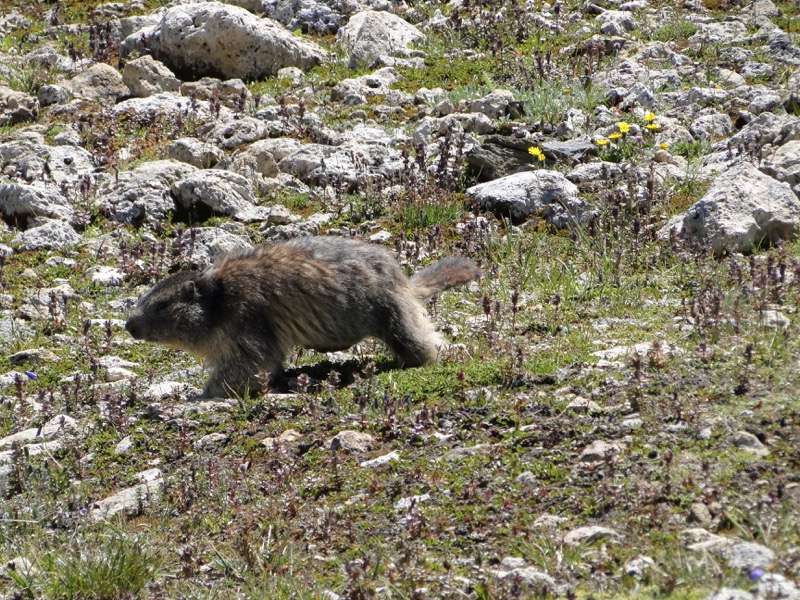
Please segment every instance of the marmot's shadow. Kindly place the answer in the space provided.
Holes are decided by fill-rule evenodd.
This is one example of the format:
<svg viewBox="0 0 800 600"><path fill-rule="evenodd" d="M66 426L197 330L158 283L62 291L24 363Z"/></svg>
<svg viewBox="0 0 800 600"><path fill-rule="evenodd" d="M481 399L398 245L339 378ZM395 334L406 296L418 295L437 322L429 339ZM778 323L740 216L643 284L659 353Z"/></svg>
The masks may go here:
<svg viewBox="0 0 800 600"><path fill-rule="evenodd" d="M315 392L321 390L324 382L329 381L332 373L338 372L339 380L336 385L336 389L341 389L354 383L356 374L365 379L365 371L370 363L374 363L374 375L398 368L397 362L387 359L374 360L353 358L345 361L334 362L326 360L310 365L285 368L270 382L270 391L274 393L289 393L298 391L297 380L301 375L306 375L309 379L307 391Z"/></svg>

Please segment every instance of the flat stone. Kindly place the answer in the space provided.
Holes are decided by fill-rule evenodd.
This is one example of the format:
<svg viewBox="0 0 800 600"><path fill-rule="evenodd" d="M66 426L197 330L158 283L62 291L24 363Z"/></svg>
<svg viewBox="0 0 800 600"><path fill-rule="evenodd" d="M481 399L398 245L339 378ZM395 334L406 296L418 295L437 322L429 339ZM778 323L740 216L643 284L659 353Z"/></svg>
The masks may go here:
<svg viewBox="0 0 800 600"><path fill-rule="evenodd" d="M93 521L108 519L118 514L133 514L141 508L151 506L160 499L164 484L163 476L160 469L154 468L136 474L141 483L124 489L106 498L95 503L89 513L89 518Z"/></svg>
<svg viewBox="0 0 800 600"><path fill-rule="evenodd" d="M612 529L601 526L583 526L569 531L564 537L564 543L571 546L575 546L580 544L589 543L600 540L619 541L623 536Z"/></svg>
<svg viewBox="0 0 800 600"><path fill-rule="evenodd" d="M336 450L340 449L355 452L366 452L374 445L376 441L374 437L368 433L350 430L344 430L327 440L325 446L330 450Z"/></svg>

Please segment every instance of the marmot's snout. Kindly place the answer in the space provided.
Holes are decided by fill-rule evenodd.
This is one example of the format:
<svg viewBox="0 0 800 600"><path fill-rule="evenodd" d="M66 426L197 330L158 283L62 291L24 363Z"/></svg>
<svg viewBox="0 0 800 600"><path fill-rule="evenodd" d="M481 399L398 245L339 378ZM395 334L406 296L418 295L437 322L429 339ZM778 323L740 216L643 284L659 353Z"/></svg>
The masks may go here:
<svg viewBox="0 0 800 600"><path fill-rule="evenodd" d="M144 328L140 316L132 315L127 320L125 324L125 328L130 334L134 339L142 339L143 337Z"/></svg>

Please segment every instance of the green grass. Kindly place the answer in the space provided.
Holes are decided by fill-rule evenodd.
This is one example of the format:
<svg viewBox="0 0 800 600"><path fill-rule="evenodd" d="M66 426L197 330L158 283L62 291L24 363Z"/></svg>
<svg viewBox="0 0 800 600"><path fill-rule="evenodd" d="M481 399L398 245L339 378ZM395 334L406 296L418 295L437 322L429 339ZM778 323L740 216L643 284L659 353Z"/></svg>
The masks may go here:
<svg viewBox="0 0 800 600"><path fill-rule="evenodd" d="M154 553L142 545L141 541L112 531L106 539L100 538L91 545L75 547L72 553L51 553L41 560L39 566L43 574L43 593L47 598L70 600L106 600L139 597L147 584L158 576L159 562Z"/></svg>
<svg viewBox="0 0 800 600"><path fill-rule="evenodd" d="M675 16L654 30L651 35L652 40L663 42L683 42L696 33L699 29L696 24L687 20L687 19Z"/></svg>

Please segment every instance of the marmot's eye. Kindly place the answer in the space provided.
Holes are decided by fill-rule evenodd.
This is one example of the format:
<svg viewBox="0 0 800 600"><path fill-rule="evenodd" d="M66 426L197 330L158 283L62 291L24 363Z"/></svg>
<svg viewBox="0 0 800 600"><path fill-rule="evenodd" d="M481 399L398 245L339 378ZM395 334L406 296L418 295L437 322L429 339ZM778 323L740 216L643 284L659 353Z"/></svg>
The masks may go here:
<svg viewBox="0 0 800 600"><path fill-rule="evenodd" d="M155 303L153 309L158 312L165 310L170 304L170 300L162 300Z"/></svg>

